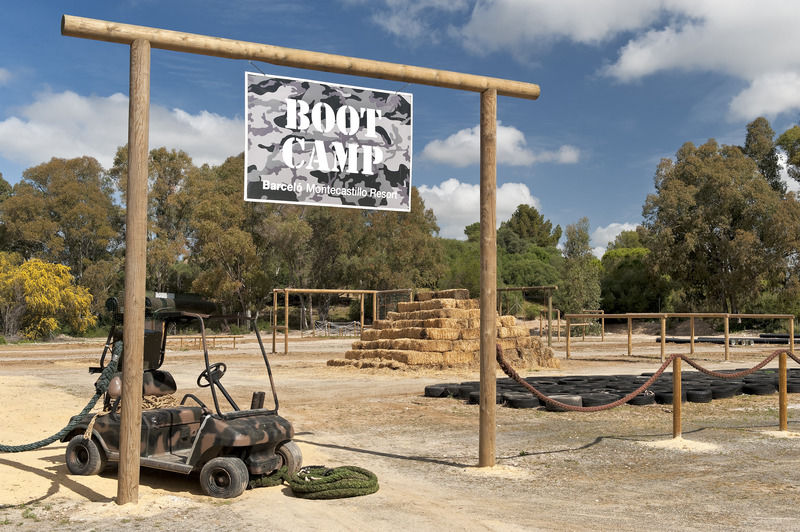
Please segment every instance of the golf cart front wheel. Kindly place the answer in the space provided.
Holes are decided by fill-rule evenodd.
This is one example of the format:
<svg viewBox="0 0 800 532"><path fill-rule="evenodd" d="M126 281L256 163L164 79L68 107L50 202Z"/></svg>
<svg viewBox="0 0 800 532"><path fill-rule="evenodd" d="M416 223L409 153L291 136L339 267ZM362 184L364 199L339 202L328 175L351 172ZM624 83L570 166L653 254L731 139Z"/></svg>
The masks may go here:
<svg viewBox="0 0 800 532"><path fill-rule="evenodd" d="M283 459L283 464L287 469L287 474L291 475L299 471L302 465L302 454L297 444L292 441L287 441L280 445L276 450L276 454Z"/></svg>
<svg viewBox="0 0 800 532"><path fill-rule="evenodd" d="M235 498L242 494L246 488L249 480L249 473L246 466L242 460L236 457L218 457L211 460L204 465L200 473L200 482L203 492L212 497L219 498Z"/></svg>
<svg viewBox="0 0 800 532"><path fill-rule="evenodd" d="M86 439L82 434L74 437L69 441L66 452L66 464L70 473L76 475L82 475L86 476L99 474L105 466L106 462L104 453L92 439Z"/></svg>

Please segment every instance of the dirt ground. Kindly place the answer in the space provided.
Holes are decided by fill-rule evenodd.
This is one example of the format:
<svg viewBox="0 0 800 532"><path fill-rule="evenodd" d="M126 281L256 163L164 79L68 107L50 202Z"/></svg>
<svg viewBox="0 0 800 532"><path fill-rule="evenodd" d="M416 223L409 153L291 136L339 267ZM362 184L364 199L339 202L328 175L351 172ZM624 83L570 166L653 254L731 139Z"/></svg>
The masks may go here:
<svg viewBox="0 0 800 532"><path fill-rule="evenodd" d="M65 444L57 443L33 452L0 455L0 530L100 530L112 526L120 530L399 530L800 530L797 505L800 495L800 395L790 395L789 433L777 433L777 396L740 396L707 404L686 403L683 408L683 439L673 441L671 408L666 405L628 406L597 413L564 413L496 407L496 467L477 468L479 408L451 398L427 398L422 395L426 384L478 380L477 372L469 370L369 370L325 366L329 358L341 358L353 339L290 339L290 354L283 354L282 340L271 359L282 415L293 422L306 465L357 465L376 472L381 490L369 496L329 501L310 501L293 497L288 487L250 489L234 501L211 499L202 495L196 477L142 469L138 504L116 505L116 470L92 477L70 476L64 464ZM87 374L87 366L96 365L103 341L0 346L0 444L18 444L41 439L62 427L89 399L96 376ZM636 334L633 355L628 357L625 334L607 334L604 342L574 340L571 360L564 360L564 340L554 343L562 368L537 372L550 375L638 373L659 367L659 346L652 335ZM210 359L229 365L222 382L245 404L253 390L269 389L254 339L250 337L236 347L210 350ZM169 350L164 367L174 375L181 393L193 392L208 400L208 390L196 387L202 356L199 350ZM731 362L723 362L722 346L699 346L695 358L712 368L750 367L774 347L731 347ZM667 353L688 352L688 345L670 346Z"/></svg>

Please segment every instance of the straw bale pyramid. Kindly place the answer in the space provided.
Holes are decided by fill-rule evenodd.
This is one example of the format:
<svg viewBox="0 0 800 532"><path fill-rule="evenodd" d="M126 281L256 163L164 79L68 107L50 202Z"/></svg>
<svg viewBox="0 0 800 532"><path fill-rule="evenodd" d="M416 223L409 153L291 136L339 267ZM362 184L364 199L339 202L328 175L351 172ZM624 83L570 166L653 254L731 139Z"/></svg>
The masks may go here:
<svg viewBox="0 0 800 532"><path fill-rule="evenodd" d="M386 320L375 320L372 329L362 331L361 340L353 343L352 349L346 352L344 359L328 360L328 366L352 365L358 367L387 367L397 369L405 367L478 367L480 358L480 317L479 300L468 298L468 291L464 289L449 290L417 293L417 302L398 302L398 312L388 312ZM517 369L528 369L534 367L558 367L558 362L550 348L543 345L539 339L530 336L528 329L516 326L514 316L498 316L497 335L505 357Z"/></svg>

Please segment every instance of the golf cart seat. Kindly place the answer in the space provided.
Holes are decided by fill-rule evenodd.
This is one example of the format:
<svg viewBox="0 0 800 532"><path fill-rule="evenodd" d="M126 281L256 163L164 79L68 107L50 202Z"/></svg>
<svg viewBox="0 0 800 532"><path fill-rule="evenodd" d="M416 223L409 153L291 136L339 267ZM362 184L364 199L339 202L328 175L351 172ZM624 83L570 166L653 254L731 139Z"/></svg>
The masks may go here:
<svg viewBox="0 0 800 532"><path fill-rule="evenodd" d="M148 370L143 373L142 386L142 392L143 396L163 396L172 394L177 391L176 383L173 377L169 372L161 370ZM108 387L108 394L113 399L121 398L122 390L122 373L117 373L111 380Z"/></svg>

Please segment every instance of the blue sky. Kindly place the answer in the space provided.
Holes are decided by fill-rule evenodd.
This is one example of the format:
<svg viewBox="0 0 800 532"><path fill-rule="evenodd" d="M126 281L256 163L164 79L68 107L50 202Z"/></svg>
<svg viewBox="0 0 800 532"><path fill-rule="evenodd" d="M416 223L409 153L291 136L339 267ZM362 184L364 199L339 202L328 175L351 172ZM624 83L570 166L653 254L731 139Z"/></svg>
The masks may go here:
<svg viewBox="0 0 800 532"><path fill-rule="evenodd" d="M797 123L800 111L800 12L793 1L643 0L238 0L125 0L84 2L6 2L0 28L0 174L14 184L26 168L57 157L94 156L107 168L127 134L128 46L60 36L60 17L65 14L537 83L543 91L538 101L498 98L498 222L508 218L519 203L530 203L561 227L588 216L597 253L621 230L639 224L645 196L653 191L653 174L661 157L671 157L686 140L701 144L711 137L724 144L743 144L746 124L758 116L766 116L778 134ZM414 183L437 216L442 236L463 238L463 226L479 220L477 141L479 95L472 93L163 51L152 50L150 145L186 150L197 164L217 164L243 150L243 72L252 71L414 93Z"/></svg>

